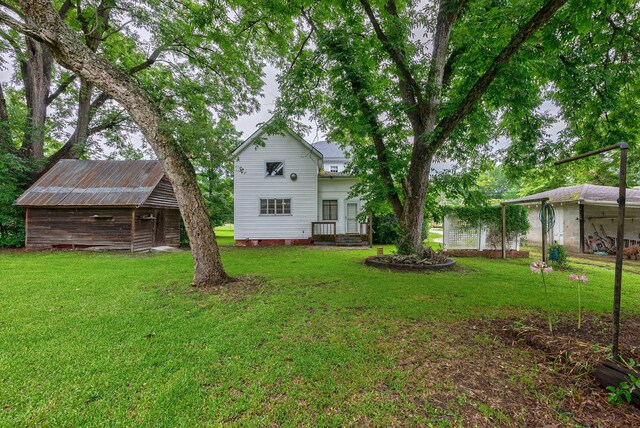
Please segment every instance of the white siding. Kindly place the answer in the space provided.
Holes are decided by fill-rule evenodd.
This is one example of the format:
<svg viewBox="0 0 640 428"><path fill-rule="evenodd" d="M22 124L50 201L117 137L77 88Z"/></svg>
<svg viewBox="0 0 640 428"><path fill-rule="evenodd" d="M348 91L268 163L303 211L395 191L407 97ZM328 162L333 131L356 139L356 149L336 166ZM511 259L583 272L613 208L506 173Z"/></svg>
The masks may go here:
<svg viewBox="0 0 640 428"><path fill-rule="evenodd" d="M318 221L322 221L322 200L338 200L338 219L336 223L336 234L345 234L346 218L346 206L347 202L356 202L358 205L358 213L361 212L363 205L361 201L357 199L349 199L348 196L352 186L355 184L355 178L318 178L318 210L317 215Z"/></svg>
<svg viewBox="0 0 640 428"><path fill-rule="evenodd" d="M311 237L311 222L316 220L317 212L317 192L318 156L290 135L267 136L264 147L249 144L237 157L234 168L234 221L235 229L234 236L236 240L253 239L305 239ZM291 198L291 215L260 215L259 204L261 198ZM284 175L280 177L265 177L265 165L266 161L284 161ZM293 181L289 176L293 173L297 174L297 180Z"/></svg>

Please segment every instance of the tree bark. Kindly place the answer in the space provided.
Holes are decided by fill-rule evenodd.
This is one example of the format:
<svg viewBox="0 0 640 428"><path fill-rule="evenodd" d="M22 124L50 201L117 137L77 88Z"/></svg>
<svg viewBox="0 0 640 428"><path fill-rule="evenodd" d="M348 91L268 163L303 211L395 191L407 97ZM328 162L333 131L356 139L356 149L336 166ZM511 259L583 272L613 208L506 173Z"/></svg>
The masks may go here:
<svg viewBox="0 0 640 428"><path fill-rule="evenodd" d="M140 129L156 154L172 184L192 247L192 253L195 266L193 284L197 286L212 286L225 283L229 278L224 270L204 199L196 181L195 170L177 141L173 138L162 117L162 113L142 87L133 79L93 52L83 43L76 33L64 23L49 1L43 0L18 0L20 8L33 24L18 22L5 15L0 17L0 21L4 22L16 29L46 43L59 63L102 90L123 106Z"/></svg>
<svg viewBox="0 0 640 428"><path fill-rule="evenodd" d="M12 150L13 148L12 134L9 122L9 117L8 110L2 85L0 82L0 148L7 150Z"/></svg>
<svg viewBox="0 0 640 428"><path fill-rule="evenodd" d="M51 83L51 75L53 63L49 47L27 36L25 37L27 60L21 63L21 71L24 84L27 109L27 122L21 152L24 156L39 160L44 159L44 142L48 100Z"/></svg>

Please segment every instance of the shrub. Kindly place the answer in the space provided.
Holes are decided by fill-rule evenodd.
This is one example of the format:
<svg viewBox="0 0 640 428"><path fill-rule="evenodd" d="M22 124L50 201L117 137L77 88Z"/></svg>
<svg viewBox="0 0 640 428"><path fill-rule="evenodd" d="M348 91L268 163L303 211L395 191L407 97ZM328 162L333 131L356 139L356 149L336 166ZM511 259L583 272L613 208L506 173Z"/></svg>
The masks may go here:
<svg viewBox="0 0 640 428"><path fill-rule="evenodd" d="M550 245L548 250L549 252L549 264L556 267L563 268L567 268L568 258L568 254L566 248L562 245L555 242ZM557 260L552 260L552 256L557 250Z"/></svg>
<svg viewBox="0 0 640 428"><path fill-rule="evenodd" d="M373 221L373 241L377 244L397 244L400 238L400 230L394 214L383 214L385 215L374 216Z"/></svg>

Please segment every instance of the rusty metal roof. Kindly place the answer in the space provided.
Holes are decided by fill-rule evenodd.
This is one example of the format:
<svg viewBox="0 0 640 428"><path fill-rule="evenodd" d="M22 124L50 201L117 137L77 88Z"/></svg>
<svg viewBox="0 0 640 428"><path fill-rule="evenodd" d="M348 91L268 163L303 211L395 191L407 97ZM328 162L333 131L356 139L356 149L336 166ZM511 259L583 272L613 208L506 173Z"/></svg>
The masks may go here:
<svg viewBox="0 0 640 428"><path fill-rule="evenodd" d="M605 203L617 204L619 189L618 187L604 186L588 184L583 184L555 189L504 202L512 204L539 203L541 198L548 198L548 203L570 202L597 203ZM640 204L640 190L636 189L626 189L626 202L630 205L635 205Z"/></svg>
<svg viewBox="0 0 640 428"><path fill-rule="evenodd" d="M17 199L15 203L22 206L56 206L60 207L99 206L139 206L143 204L160 181L164 175L160 162L156 160L115 161L111 160L61 160Z"/></svg>

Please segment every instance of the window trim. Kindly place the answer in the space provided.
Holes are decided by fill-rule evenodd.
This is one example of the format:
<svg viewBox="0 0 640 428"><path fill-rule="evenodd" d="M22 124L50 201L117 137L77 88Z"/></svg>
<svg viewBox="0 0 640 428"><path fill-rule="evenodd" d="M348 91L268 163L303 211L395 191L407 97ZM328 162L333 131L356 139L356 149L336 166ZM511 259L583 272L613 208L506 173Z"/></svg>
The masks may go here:
<svg viewBox="0 0 640 428"><path fill-rule="evenodd" d="M285 176L286 165L284 160L265 160L264 162L263 169L263 173L265 178L284 178ZM269 163L281 163L282 165L282 174L280 175L269 175L267 172L267 164Z"/></svg>
<svg viewBox="0 0 640 428"><path fill-rule="evenodd" d="M336 199L323 199L322 202L322 213L321 218L322 216L322 221L335 221L337 222L339 218L339 201ZM325 218L325 202L335 202L335 218Z"/></svg>
<svg viewBox="0 0 640 428"><path fill-rule="evenodd" d="M284 197L280 196L278 197L274 197L268 196L270 197L258 197L258 216L272 217L281 216L293 216L293 197ZM281 200L286 201L284 200L289 200L289 213L284 213L284 208L282 213L276 213L277 209L274 202L274 213L272 214L268 213L269 208L269 204L267 201L267 213L262 214L262 200Z"/></svg>

